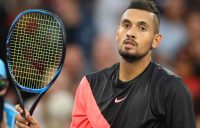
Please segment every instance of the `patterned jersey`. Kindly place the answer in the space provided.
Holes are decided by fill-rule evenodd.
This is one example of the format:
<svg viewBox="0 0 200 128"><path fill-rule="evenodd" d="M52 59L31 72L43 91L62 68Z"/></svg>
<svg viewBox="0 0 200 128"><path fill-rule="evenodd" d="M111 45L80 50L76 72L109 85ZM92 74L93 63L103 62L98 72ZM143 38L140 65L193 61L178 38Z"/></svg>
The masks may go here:
<svg viewBox="0 0 200 128"><path fill-rule="evenodd" d="M74 107L72 115L72 119L71 128L139 128L195 128L195 119L193 107L191 97L186 87L180 78L172 72L165 68L152 61L151 61L147 68L139 75L135 78L127 82L123 82L118 79L119 71L119 62L111 67L98 72L89 74L84 77L80 83L76 93Z"/></svg>

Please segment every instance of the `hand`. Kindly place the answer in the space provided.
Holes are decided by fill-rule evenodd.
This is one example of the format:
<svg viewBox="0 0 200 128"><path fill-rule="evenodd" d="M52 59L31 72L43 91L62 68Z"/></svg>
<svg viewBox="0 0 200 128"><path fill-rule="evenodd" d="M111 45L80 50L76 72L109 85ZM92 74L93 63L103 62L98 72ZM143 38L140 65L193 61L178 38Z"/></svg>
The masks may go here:
<svg viewBox="0 0 200 128"><path fill-rule="evenodd" d="M25 111L26 115L26 119L21 116L22 112L23 114L23 109L18 105L15 106L16 110L21 114L16 115L15 120L16 118L16 123L15 128L40 128L40 127L37 120L32 116L30 114L26 109Z"/></svg>

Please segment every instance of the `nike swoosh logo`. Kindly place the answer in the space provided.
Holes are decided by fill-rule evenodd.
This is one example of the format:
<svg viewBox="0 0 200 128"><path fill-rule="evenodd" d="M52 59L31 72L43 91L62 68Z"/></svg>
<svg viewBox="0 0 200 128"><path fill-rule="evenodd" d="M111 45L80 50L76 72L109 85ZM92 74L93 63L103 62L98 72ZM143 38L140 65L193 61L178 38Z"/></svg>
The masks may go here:
<svg viewBox="0 0 200 128"><path fill-rule="evenodd" d="M126 99L127 97L126 95L126 97L119 99L118 100L116 96L115 100L115 103L119 103Z"/></svg>

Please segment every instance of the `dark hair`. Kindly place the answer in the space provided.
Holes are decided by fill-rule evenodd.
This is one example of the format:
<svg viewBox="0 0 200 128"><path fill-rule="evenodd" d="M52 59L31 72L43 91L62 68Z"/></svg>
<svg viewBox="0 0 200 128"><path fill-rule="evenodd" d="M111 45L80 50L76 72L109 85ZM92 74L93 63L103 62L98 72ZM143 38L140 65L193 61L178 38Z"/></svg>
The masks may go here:
<svg viewBox="0 0 200 128"><path fill-rule="evenodd" d="M135 0L131 2L127 9L139 9L154 13L158 18L159 16L159 14L160 12L157 7L154 1L150 0Z"/></svg>
<svg viewBox="0 0 200 128"><path fill-rule="evenodd" d="M160 12L157 7L155 2L152 0L133 0L130 4L126 10L129 9L138 9L154 13L157 17L158 21L158 23L157 30L155 31L159 32L158 28L160 27L158 27L160 22L159 15Z"/></svg>

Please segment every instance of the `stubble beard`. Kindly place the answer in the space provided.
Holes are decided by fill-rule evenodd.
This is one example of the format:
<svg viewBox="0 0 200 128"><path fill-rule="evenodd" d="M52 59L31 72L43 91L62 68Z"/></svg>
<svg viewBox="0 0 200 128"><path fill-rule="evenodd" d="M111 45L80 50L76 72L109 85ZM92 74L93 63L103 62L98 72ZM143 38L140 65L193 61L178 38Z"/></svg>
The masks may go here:
<svg viewBox="0 0 200 128"><path fill-rule="evenodd" d="M126 62L131 63L141 60L143 58L148 54L149 50L142 54L132 54L127 51L123 51L122 49L119 49L119 53L120 55Z"/></svg>

